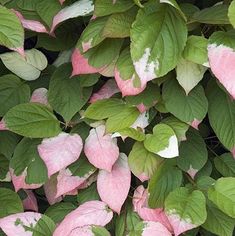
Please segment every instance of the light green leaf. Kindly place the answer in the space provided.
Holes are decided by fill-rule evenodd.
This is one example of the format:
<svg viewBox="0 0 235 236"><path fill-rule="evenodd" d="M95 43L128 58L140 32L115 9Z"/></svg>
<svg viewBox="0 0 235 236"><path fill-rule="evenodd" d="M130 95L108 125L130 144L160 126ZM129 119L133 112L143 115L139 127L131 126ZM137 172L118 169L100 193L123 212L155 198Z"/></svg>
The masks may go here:
<svg viewBox="0 0 235 236"><path fill-rule="evenodd" d="M132 26L131 33L131 54L136 71L140 78L147 81L166 74L175 67L181 55L187 39L187 30L186 23L179 14L178 10L167 4L160 4L153 1L143 5L145 8L140 9L138 13L135 21Z"/></svg>
<svg viewBox="0 0 235 236"><path fill-rule="evenodd" d="M6 188L0 188L0 203L1 201L0 208L0 218L2 218L9 215L21 212L23 212L23 206L20 198L18 195L18 194L11 190Z"/></svg>
<svg viewBox="0 0 235 236"><path fill-rule="evenodd" d="M122 100L113 98L111 99L105 99L99 100L92 104L88 107L84 114L85 117L90 119L99 120L105 119L114 115L118 114L124 109L125 105Z"/></svg>
<svg viewBox="0 0 235 236"><path fill-rule="evenodd" d="M5 75L1 77L0 78L0 116L4 116L7 111L11 108L18 104L23 103L29 102L30 98L30 87L19 79L18 77L12 74L8 74L10 75Z"/></svg>
<svg viewBox="0 0 235 236"><path fill-rule="evenodd" d="M177 65L176 70L177 77L176 77L180 85L182 86L186 93L188 95L191 90L203 79L204 73L205 73L207 69L206 67L184 59L181 59Z"/></svg>
<svg viewBox="0 0 235 236"><path fill-rule="evenodd" d="M130 32L131 26L135 19L137 11L137 7L133 8L132 8L126 12L113 14L110 16L105 24L102 34L104 37L111 38L123 38L128 37L130 36Z"/></svg>
<svg viewBox="0 0 235 236"><path fill-rule="evenodd" d="M108 15L110 15L114 13L124 12L129 9L134 5L134 2L127 0L117 0L114 2L107 0L95 0L95 6L94 15L96 15L98 17Z"/></svg>
<svg viewBox="0 0 235 236"><path fill-rule="evenodd" d="M232 24L235 29L235 0L233 0L230 5L228 11L228 15L230 23Z"/></svg>
<svg viewBox="0 0 235 236"><path fill-rule="evenodd" d="M55 223L52 219L45 215L43 215L38 221L35 226L36 227L32 228L32 232L33 232L32 236L52 236L54 231L56 227Z"/></svg>
<svg viewBox="0 0 235 236"><path fill-rule="evenodd" d="M207 50L208 40L202 36L201 36L191 35L193 36L189 36L185 47L183 53L183 57L187 60L198 64L207 66L208 64L208 54Z"/></svg>
<svg viewBox="0 0 235 236"><path fill-rule="evenodd" d="M206 222L201 226L214 234L224 236L232 236L235 224L235 220L232 218L228 216L218 209L212 202L208 201L207 202L207 218Z"/></svg>
<svg viewBox="0 0 235 236"><path fill-rule="evenodd" d="M179 158L177 158L177 164L180 168L186 172L188 172L192 177L206 164L208 155L206 145L203 139L198 131L194 129L192 129L187 132L187 138L185 141L181 142L179 149Z"/></svg>
<svg viewBox="0 0 235 236"><path fill-rule="evenodd" d="M226 24L230 24L228 17L228 6L225 4L219 4L208 8L202 9L202 10L197 12L192 16L192 20L202 23L209 24L216 24L214 25L222 24L222 25Z"/></svg>
<svg viewBox="0 0 235 236"><path fill-rule="evenodd" d="M75 114L83 107L88 100L91 94L92 90L91 88L82 88L80 85L79 77L77 76L70 78L71 73L72 69L71 64L64 64L57 68L51 77L48 94L48 99L50 104L56 112L60 114L66 121L70 121ZM63 94L63 96L60 95Z"/></svg>
<svg viewBox="0 0 235 236"><path fill-rule="evenodd" d="M14 170L14 174L18 176L19 175L20 175L25 171L27 172L26 176L25 181L28 184L38 184L45 183L48 178L47 171L47 169L44 163L40 157L38 153L37 146L41 143L41 139L35 139L23 138L16 147L12 158L10 161L10 167Z"/></svg>
<svg viewBox="0 0 235 236"><path fill-rule="evenodd" d="M110 236L110 234L104 227L98 226L92 226L92 232L94 235L95 236Z"/></svg>
<svg viewBox="0 0 235 236"><path fill-rule="evenodd" d="M171 127L174 131L177 137L178 141L182 141L186 140L186 133L189 127L189 125L185 123L182 122L173 116L170 116L161 121L161 123L163 123Z"/></svg>
<svg viewBox="0 0 235 236"><path fill-rule="evenodd" d="M217 180L214 186L209 189L208 194L208 198L222 211L229 216L233 218L235 218L235 192L235 178L231 177L226 177L228 178L221 178Z"/></svg>
<svg viewBox="0 0 235 236"><path fill-rule="evenodd" d="M24 31L20 21L14 12L0 5L0 16L1 14L0 21L0 45L2 45L11 49L17 50L21 50L23 49L24 41Z"/></svg>
<svg viewBox="0 0 235 236"><path fill-rule="evenodd" d="M119 113L108 118L108 119L106 123L106 131L109 132L115 132L129 127L135 122L138 117L140 113L139 112L136 107L131 107L125 106Z"/></svg>
<svg viewBox="0 0 235 236"><path fill-rule="evenodd" d="M76 209L76 206L69 202L62 202L49 206L45 212L45 216L46 215L52 219L55 223L58 223L62 221L66 215L70 213L72 211Z"/></svg>
<svg viewBox="0 0 235 236"><path fill-rule="evenodd" d="M174 231L176 235L178 235L183 232L188 229L196 228L197 227L205 222L207 217L206 206L206 200L204 195L201 191L197 190L192 191L192 192L188 189L184 187L181 187L176 189L168 195L168 196L165 202L165 210L168 217L169 218L177 218L177 220L174 224ZM185 227L185 228L181 226L182 225L186 226Z"/></svg>
<svg viewBox="0 0 235 236"><path fill-rule="evenodd" d="M235 146L235 102L231 100L231 99L223 90L219 88L215 81L209 83L209 84L207 92L208 95L209 105L208 113L210 124L220 141L228 150L232 150Z"/></svg>
<svg viewBox="0 0 235 236"><path fill-rule="evenodd" d="M175 79L172 79L165 82L163 88L163 99L165 103L166 109L170 112L176 117L182 121L191 125L193 121L197 121L200 122L203 120L207 113L208 108L208 104L204 91L203 87L200 85L196 86L186 97L186 95L184 91Z"/></svg>
<svg viewBox="0 0 235 236"><path fill-rule="evenodd" d="M39 138L52 137L58 135L61 131L59 122L52 112L45 106L40 104L32 103L27 103L25 104L20 104L10 109L7 113L3 118L9 130L23 136L33 138Z"/></svg>
<svg viewBox="0 0 235 236"><path fill-rule="evenodd" d="M132 148L131 152L129 154L128 159L128 163L132 173L136 176L142 181L151 178L154 172L156 171L160 164L163 160L158 156L146 150L142 142L136 142Z"/></svg>
<svg viewBox="0 0 235 236"><path fill-rule="evenodd" d="M35 80L40 76L42 70L44 70L47 66L47 59L43 53L36 49L33 49L25 51L25 57L22 56L16 52L11 52L5 53L0 55L0 57L4 65L11 71L21 78L28 81Z"/></svg>
<svg viewBox="0 0 235 236"><path fill-rule="evenodd" d="M135 128L124 128L126 129L119 130L118 133L122 136L126 136L131 138L137 141L144 141L145 137L145 135L142 131L134 129Z"/></svg>
<svg viewBox="0 0 235 236"><path fill-rule="evenodd" d="M235 177L235 161L231 153L225 153L220 156L215 157L214 162L216 169L225 177Z"/></svg>
<svg viewBox="0 0 235 236"><path fill-rule="evenodd" d="M149 151L154 153L162 157L167 158L172 158L178 156L178 141L176 136L172 128L169 126L165 124L157 124L153 129L153 134L147 134L144 143L145 148Z"/></svg>
<svg viewBox="0 0 235 236"><path fill-rule="evenodd" d="M149 198L148 203L151 208L156 208L163 207L164 205L165 200L169 193L173 191L173 190L181 185L183 177L182 175L182 171L175 167L167 163L163 163L155 172L150 180L148 188L149 196Z"/></svg>

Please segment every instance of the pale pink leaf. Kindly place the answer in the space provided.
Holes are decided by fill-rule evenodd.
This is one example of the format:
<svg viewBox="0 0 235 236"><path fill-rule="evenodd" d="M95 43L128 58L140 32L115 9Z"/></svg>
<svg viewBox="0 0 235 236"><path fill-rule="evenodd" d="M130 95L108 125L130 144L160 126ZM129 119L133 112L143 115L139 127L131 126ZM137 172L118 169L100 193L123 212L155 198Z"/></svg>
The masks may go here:
<svg viewBox="0 0 235 236"><path fill-rule="evenodd" d="M133 203L134 211L136 211L141 218L142 219L146 221L150 221L159 222L167 228L168 230L172 231L172 228L168 219L163 209L164 208L157 208L153 209L149 208L147 203L148 201L148 192L141 184L135 191L133 197Z"/></svg>
<svg viewBox="0 0 235 236"><path fill-rule="evenodd" d="M111 173L105 170L100 170L98 175L97 182L97 189L102 201L106 202L111 209L119 214L122 206L126 199L127 198L130 187L131 179L131 172L128 165L127 157L124 153L120 153L119 159L116 162L113 166Z"/></svg>
<svg viewBox="0 0 235 236"><path fill-rule="evenodd" d="M148 106L147 108L142 102L141 104L139 104L136 106L137 108L140 112L141 113L143 113L148 110Z"/></svg>
<svg viewBox="0 0 235 236"><path fill-rule="evenodd" d="M40 156L44 162L47 167L48 171L48 175L49 177L55 173L65 168L72 163L76 161L79 157L83 146L81 137L77 134L60 133L57 137L43 139L42 143L38 146L38 151Z"/></svg>
<svg viewBox="0 0 235 236"><path fill-rule="evenodd" d="M145 221L144 224L143 233L142 231L142 236L172 236L172 235L167 229L167 228L160 223L159 222Z"/></svg>
<svg viewBox="0 0 235 236"><path fill-rule="evenodd" d="M112 97L115 94L121 91L119 90L115 81L116 80L111 79L109 80L102 86L100 90L92 95L90 99L90 103L93 103L99 100L100 100Z"/></svg>
<svg viewBox="0 0 235 236"><path fill-rule="evenodd" d="M41 184L28 184L25 182L26 174L27 172L25 168L24 172L21 175L17 176L14 174L14 170L10 168L10 171L12 182L14 186L16 192L20 190L21 189L36 189L41 187L43 185Z"/></svg>
<svg viewBox="0 0 235 236"><path fill-rule="evenodd" d="M31 96L30 102L36 103L40 103L46 105L48 105L48 90L45 88L39 88L35 90L34 90Z"/></svg>
<svg viewBox="0 0 235 236"><path fill-rule="evenodd" d="M68 214L56 229L53 235L54 236L70 236L70 233L77 228L85 226L90 225L104 226L110 222L113 216L113 212L109 210L107 206L104 202L98 201L88 201L81 205L76 209Z"/></svg>
<svg viewBox="0 0 235 236"><path fill-rule="evenodd" d="M31 210L37 212L38 212L38 206L36 198L34 194L31 190L25 190L25 191L27 195L27 196L23 201L23 205L25 210Z"/></svg>
<svg viewBox="0 0 235 236"><path fill-rule="evenodd" d="M7 236L32 236L33 234L33 232L31 231L26 229L25 227L30 227L30 228L34 227L42 216L40 213L30 212L26 212L24 213L19 213L10 215L1 219L0 220L0 227Z"/></svg>
<svg viewBox="0 0 235 236"><path fill-rule="evenodd" d="M232 154L235 160L235 146L231 151Z"/></svg>
<svg viewBox="0 0 235 236"><path fill-rule="evenodd" d="M198 129L198 127L201 122L202 121L200 121L196 119L195 119L190 123L188 124L195 129L199 130Z"/></svg>
<svg viewBox="0 0 235 236"><path fill-rule="evenodd" d="M0 131L3 130L1 131L8 130L8 128L7 128L5 123L3 119L0 121Z"/></svg>
<svg viewBox="0 0 235 236"><path fill-rule="evenodd" d="M12 50L18 53L23 57L25 57L25 52L23 47L18 47L20 48L10 48L10 50Z"/></svg>
<svg viewBox="0 0 235 236"><path fill-rule="evenodd" d="M226 89L233 98L234 100L235 98L235 50L233 50L233 49L223 45L218 45L212 44L208 46L208 56L211 69L213 73L220 82Z"/></svg>
<svg viewBox="0 0 235 236"><path fill-rule="evenodd" d="M80 227L73 230L71 232L69 235L70 236L95 236L93 232L92 231L92 226L82 226L84 227Z"/></svg>
<svg viewBox="0 0 235 236"><path fill-rule="evenodd" d="M65 1L66 0L59 0L60 4L62 5Z"/></svg>
<svg viewBox="0 0 235 236"><path fill-rule="evenodd" d="M26 29L30 29L29 30L41 33L48 33L48 30L46 28L41 22L33 20L29 20L25 19L21 13L19 11L13 10L21 22L22 26Z"/></svg>
<svg viewBox="0 0 235 236"><path fill-rule="evenodd" d="M135 73L131 78L127 80L123 80L120 75L120 72L115 67L115 79L117 84L119 88L122 93L122 96L125 96L136 95L140 93L145 89L146 85L146 84L143 85L139 87L135 87L134 85L135 75L136 77Z"/></svg>
<svg viewBox="0 0 235 236"><path fill-rule="evenodd" d="M102 125L98 127L90 130L89 136L87 138L85 142L84 151L90 163L94 165L95 167L109 171L111 171L113 165L116 161L118 159L119 153L119 149L117 145L117 141L116 138L112 138L110 134L105 134L105 127L106 126Z"/></svg>

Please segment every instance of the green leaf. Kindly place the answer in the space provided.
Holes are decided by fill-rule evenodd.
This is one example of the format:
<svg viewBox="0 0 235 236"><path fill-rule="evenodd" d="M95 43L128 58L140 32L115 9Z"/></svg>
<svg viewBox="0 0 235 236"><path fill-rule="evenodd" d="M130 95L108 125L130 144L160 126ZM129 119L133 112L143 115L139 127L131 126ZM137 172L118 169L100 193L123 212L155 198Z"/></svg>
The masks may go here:
<svg viewBox="0 0 235 236"><path fill-rule="evenodd" d="M104 227L98 226L92 226L92 232L94 236L110 236L110 234Z"/></svg>
<svg viewBox="0 0 235 236"><path fill-rule="evenodd" d="M115 13L124 12L129 9L134 5L134 2L127 0L116 0L114 3L108 0L95 0L95 4L94 15L98 17L108 15Z"/></svg>
<svg viewBox="0 0 235 236"><path fill-rule="evenodd" d="M4 155L0 154L0 181L5 179L9 170L9 161Z"/></svg>
<svg viewBox="0 0 235 236"><path fill-rule="evenodd" d="M34 228L32 230L33 233L32 236L52 236L54 231L56 227L55 223L52 219L45 215L43 215L36 224Z"/></svg>
<svg viewBox="0 0 235 236"><path fill-rule="evenodd" d="M20 139L21 138L17 135L9 131L1 131L0 134L0 153L4 155L9 161L11 158L16 146Z"/></svg>
<svg viewBox="0 0 235 236"><path fill-rule="evenodd" d="M135 107L131 107L125 106L119 113L108 118L107 122L106 123L106 128L107 132L115 132L129 127L135 122L139 115L139 111Z"/></svg>
<svg viewBox="0 0 235 236"><path fill-rule="evenodd" d="M82 204L88 201L94 200L98 200L100 199L99 195L97 191L97 188L96 183L91 184L88 188L80 190L77 196L77 200L79 204Z"/></svg>
<svg viewBox="0 0 235 236"><path fill-rule="evenodd" d="M149 194L149 198L148 203L151 208L156 208L163 207L164 203L165 200L169 193L173 191L173 190L181 185L183 177L182 175L182 171L175 167L167 163L163 163L155 172L150 180L148 188Z"/></svg>
<svg viewBox="0 0 235 236"><path fill-rule="evenodd" d="M61 10L61 6L58 0L49 0L51 1L46 0L42 0L38 1L36 0L36 11L37 13L40 17L47 25L49 27L50 27L52 26L52 22L55 15Z"/></svg>
<svg viewBox="0 0 235 236"><path fill-rule="evenodd" d="M145 134L141 131L137 130L133 128L124 128L126 129L119 130L118 133L122 136L126 136L131 138L137 141L144 141L145 137Z"/></svg>
<svg viewBox="0 0 235 236"><path fill-rule="evenodd" d="M186 133L189 127L189 125L185 123L182 122L173 116L170 116L161 121L161 123L163 123L171 127L174 131L176 135L178 140L181 141L187 140L186 139Z"/></svg>
<svg viewBox="0 0 235 236"><path fill-rule="evenodd" d="M77 76L70 78L71 73L72 69L71 64L63 64L54 72L50 81L48 96L49 102L53 109L63 117L65 121L70 121L75 114L83 107L88 100L91 94L91 88L82 88L80 85L79 77ZM63 96L60 95L63 94Z"/></svg>
<svg viewBox="0 0 235 236"><path fill-rule="evenodd" d="M232 150L235 146L235 102L231 100L231 98L224 92L218 86L215 82L215 81L209 83L209 84L207 92L208 95L209 105L208 113L210 124L220 141L228 150Z"/></svg>
<svg viewBox="0 0 235 236"><path fill-rule="evenodd" d="M112 14L108 19L104 26L102 33L103 36L109 38L123 38L128 37L130 36L130 32L131 26L135 19L137 12L137 8L135 7L125 12L121 13Z"/></svg>
<svg viewBox="0 0 235 236"><path fill-rule="evenodd" d="M122 100L118 99L110 98L112 99L105 99L99 100L92 104L88 107L84 114L85 117L90 119L99 120L105 119L114 115L118 114L122 111L125 106Z"/></svg>
<svg viewBox="0 0 235 236"><path fill-rule="evenodd" d="M190 35L192 36L189 36L185 47L183 52L183 56L185 59L198 64L203 65L207 65L208 61L207 49L208 41L207 39L202 36Z"/></svg>
<svg viewBox="0 0 235 236"><path fill-rule="evenodd" d="M34 11L36 6L37 0L19 0L15 3L17 3L17 6L23 10L32 11Z"/></svg>
<svg viewBox="0 0 235 236"><path fill-rule="evenodd" d="M37 146L41 143L41 139L37 139L23 138L16 147L12 158L10 161L10 167L14 170L14 174L18 176L19 175L20 175L25 171L27 172L25 180L27 184L38 184L45 183L48 178L47 171L47 169L44 163L40 157L38 153Z"/></svg>
<svg viewBox="0 0 235 236"><path fill-rule="evenodd" d="M24 31L20 21L14 12L0 5L0 16L1 14L0 23L0 45L17 50L23 49L24 41Z"/></svg>
<svg viewBox="0 0 235 236"><path fill-rule="evenodd" d="M147 134L144 143L145 148L149 151L154 153L162 157L168 158L172 158L178 156L178 141L176 136L172 128L169 126L165 124L157 124L153 129L153 134Z"/></svg>
<svg viewBox="0 0 235 236"><path fill-rule="evenodd" d="M215 185L209 189L208 194L208 198L222 211L229 216L233 218L235 218L235 206L234 208L235 202L235 178L231 177L226 177L228 178L221 178L216 181Z"/></svg>
<svg viewBox="0 0 235 236"><path fill-rule="evenodd" d="M177 65L176 69L177 79L182 88L184 89L186 94L188 95L191 90L202 80L205 72L206 72L207 68L208 67L203 66L187 60L183 59L181 59Z"/></svg>
<svg viewBox="0 0 235 236"><path fill-rule="evenodd" d="M208 176L200 176L202 177L197 177L196 182L197 188L202 191L207 191L215 182L216 181L212 178Z"/></svg>
<svg viewBox="0 0 235 236"><path fill-rule="evenodd" d="M197 12L192 16L192 20L202 23L209 24L216 24L214 25L222 24L222 25L226 24L230 24L228 17L228 6L225 4L219 4L208 8L202 9L202 10Z"/></svg>
<svg viewBox="0 0 235 236"><path fill-rule="evenodd" d="M190 129L187 133L187 138L185 141L181 142L179 149L179 158L177 158L177 164L180 168L186 172L191 173L192 173L192 177L195 174L206 164L208 155L206 145L203 139L198 131L194 129Z"/></svg>
<svg viewBox="0 0 235 236"><path fill-rule="evenodd" d="M167 4L162 4L154 2L144 3L144 8L140 9L138 13L135 21L132 26L131 33L131 55L137 72L140 77L150 76L151 79L165 75L175 67L181 55L187 39L187 30L186 23L179 14L178 10Z"/></svg>
<svg viewBox="0 0 235 236"><path fill-rule="evenodd" d="M146 150L142 142L136 142L132 148L131 152L129 154L128 159L128 163L132 173L139 178L144 180L150 178L160 165L160 164L163 160L158 156Z"/></svg>
<svg viewBox="0 0 235 236"><path fill-rule="evenodd" d="M62 221L66 215L70 213L72 211L76 209L76 206L71 203L67 202L62 202L49 206L45 212L45 216L46 215L52 219L55 223L58 223Z"/></svg>
<svg viewBox="0 0 235 236"><path fill-rule="evenodd" d="M228 17L230 22L233 26L235 29L235 1L233 0L230 5L228 11Z"/></svg>
<svg viewBox="0 0 235 236"><path fill-rule="evenodd" d="M207 218L206 222L201 226L214 234L224 236L232 236L235 224L235 220L232 218L228 216L218 209L212 202L208 201L207 202Z"/></svg>
<svg viewBox="0 0 235 236"><path fill-rule="evenodd" d="M11 108L18 104L23 103L29 102L30 98L30 90L29 86L20 80L19 78L12 74L8 74L10 75L5 75L1 77L0 78L0 116L4 116L7 111Z"/></svg>
<svg viewBox="0 0 235 236"><path fill-rule="evenodd" d="M192 224L192 228L194 228L202 224L206 221L207 216L206 207L206 200L204 195L201 191L197 190L191 192L190 190L184 187L180 187L171 192L166 199L165 204L165 210L168 217L175 217L179 218L179 224L182 222L182 224ZM178 225L174 225L176 226L174 227L181 227Z"/></svg>
<svg viewBox="0 0 235 236"><path fill-rule="evenodd" d="M33 138L39 138L52 137L58 135L61 131L59 122L52 112L45 106L40 104L27 103L23 104L20 104L10 109L4 117L4 121L5 121L7 126L11 131L23 136Z"/></svg>
<svg viewBox="0 0 235 236"><path fill-rule="evenodd" d="M1 54L0 57L4 65L11 71L21 78L28 81L35 80L40 76L42 70L44 70L47 66L47 59L43 53L36 49L33 49L25 51L25 57L23 57L19 54L16 52L12 52Z"/></svg>
<svg viewBox="0 0 235 236"><path fill-rule="evenodd" d="M235 177L235 161L231 153L224 153L223 155L215 157L214 162L216 169L225 177Z"/></svg>
<svg viewBox="0 0 235 236"><path fill-rule="evenodd" d="M197 121L201 122L204 118L206 115L208 108L208 104L204 91L203 87L200 85L196 86L186 97L186 95L184 91L175 79L172 79L165 82L163 88L163 99L165 103L166 109L170 112L176 117L182 121L191 125L193 121Z"/></svg>
<svg viewBox="0 0 235 236"><path fill-rule="evenodd" d="M226 32L222 31L217 31L212 34L209 39L209 44L214 44L219 45L221 44L230 48L235 49L235 31L233 30L231 30Z"/></svg>
<svg viewBox="0 0 235 236"><path fill-rule="evenodd" d="M0 188L0 203L1 201L0 208L0 218L2 218L9 215L21 212L23 212L23 206L20 198L18 195L18 194L11 190L6 188Z"/></svg>

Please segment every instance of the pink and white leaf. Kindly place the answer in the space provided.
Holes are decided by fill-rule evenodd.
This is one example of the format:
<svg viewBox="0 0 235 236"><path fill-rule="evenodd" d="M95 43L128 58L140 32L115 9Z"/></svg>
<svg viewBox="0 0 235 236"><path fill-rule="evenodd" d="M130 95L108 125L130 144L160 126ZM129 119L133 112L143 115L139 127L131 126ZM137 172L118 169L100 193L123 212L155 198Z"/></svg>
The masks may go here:
<svg viewBox="0 0 235 236"><path fill-rule="evenodd" d="M38 212L38 207L37 200L34 194L31 190L25 190L25 191L27 195L27 196L23 201L23 205L25 210L31 210L37 212Z"/></svg>
<svg viewBox="0 0 235 236"><path fill-rule="evenodd" d="M117 145L117 141L116 138L112 138L110 134L105 134L105 127L106 126L102 125L98 127L90 130L89 136L87 138L85 142L84 151L90 163L97 167L97 168L106 170L110 172L112 169L113 164L115 163L118 158L119 154L119 149Z"/></svg>
<svg viewBox="0 0 235 236"><path fill-rule="evenodd" d="M29 230L26 229L26 227L34 228L37 223L42 216L40 213L30 212L25 212L23 213L19 213L10 215L6 217L0 219L0 227L7 236L32 236L33 234L33 232Z"/></svg>
<svg viewBox="0 0 235 236"><path fill-rule="evenodd" d="M208 47L208 56L211 69L213 73L219 81L225 88L234 100L235 98L235 50L231 48L221 44L222 45L210 44Z"/></svg>
<svg viewBox="0 0 235 236"><path fill-rule="evenodd" d="M93 103L99 100L106 99L111 97L115 94L121 91L119 90L115 81L116 80L111 79L109 80L103 85L99 91L93 94L92 95L90 99L90 103Z"/></svg>
<svg viewBox="0 0 235 236"><path fill-rule="evenodd" d="M158 222L148 221L144 221L144 227L142 232L142 236L172 236L172 235L167 229L167 228L160 223Z"/></svg>
<svg viewBox="0 0 235 236"><path fill-rule="evenodd" d="M124 153L120 153L119 159L116 162L113 166L111 172L109 172L105 170L100 170L98 175L97 182L97 189L102 201L106 202L111 209L119 214L122 206L126 199L127 198L130 187L131 179L131 172L129 168L128 163L127 157Z"/></svg>
<svg viewBox="0 0 235 236"><path fill-rule="evenodd" d="M59 224L54 233L53 236L70 236L70 232L71 233L76 229L80 227L91 225L104 226L110 222L113 216L113 212L109 210L107 206L104 202L100 201L88 201L81 205L76 209L68 214L60 224Z"/></svg>
<svg viewBox="0 0 235 236"><path fill-rule="evenodd" d="M30 102L36 103L40 103L46 105L50 104L48 102L48 90L45 88L39 88L35 90L34 90L31 96Z"/></svg>
<svg viewBox="0 0 235 236"><path fill-rule="evenodd" d="M76 161L79 157L81 153L82 149L83 146L81 137L77 134L60 133L57 137L43 139L42 143L38 146L38 151L40 156L44 162L47 167L48 171L48 175L49 177L55 173L65 168L69 165Z"/></svg>

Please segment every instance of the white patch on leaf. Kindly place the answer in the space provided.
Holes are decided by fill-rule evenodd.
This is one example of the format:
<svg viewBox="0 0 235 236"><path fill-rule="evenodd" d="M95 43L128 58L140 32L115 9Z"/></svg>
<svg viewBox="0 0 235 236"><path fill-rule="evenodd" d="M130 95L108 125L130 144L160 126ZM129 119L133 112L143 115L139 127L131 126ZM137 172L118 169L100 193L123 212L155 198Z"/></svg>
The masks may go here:
<svg viewBox="0 0 235 236"><path fill-rule="evenodd" d="M175 157L179 155L178 145L178 141L176 135L174 135L169 138L168 147L167 147L163 150L159 151L157 154L162 157L167 158L171 158Z"/></svg>

